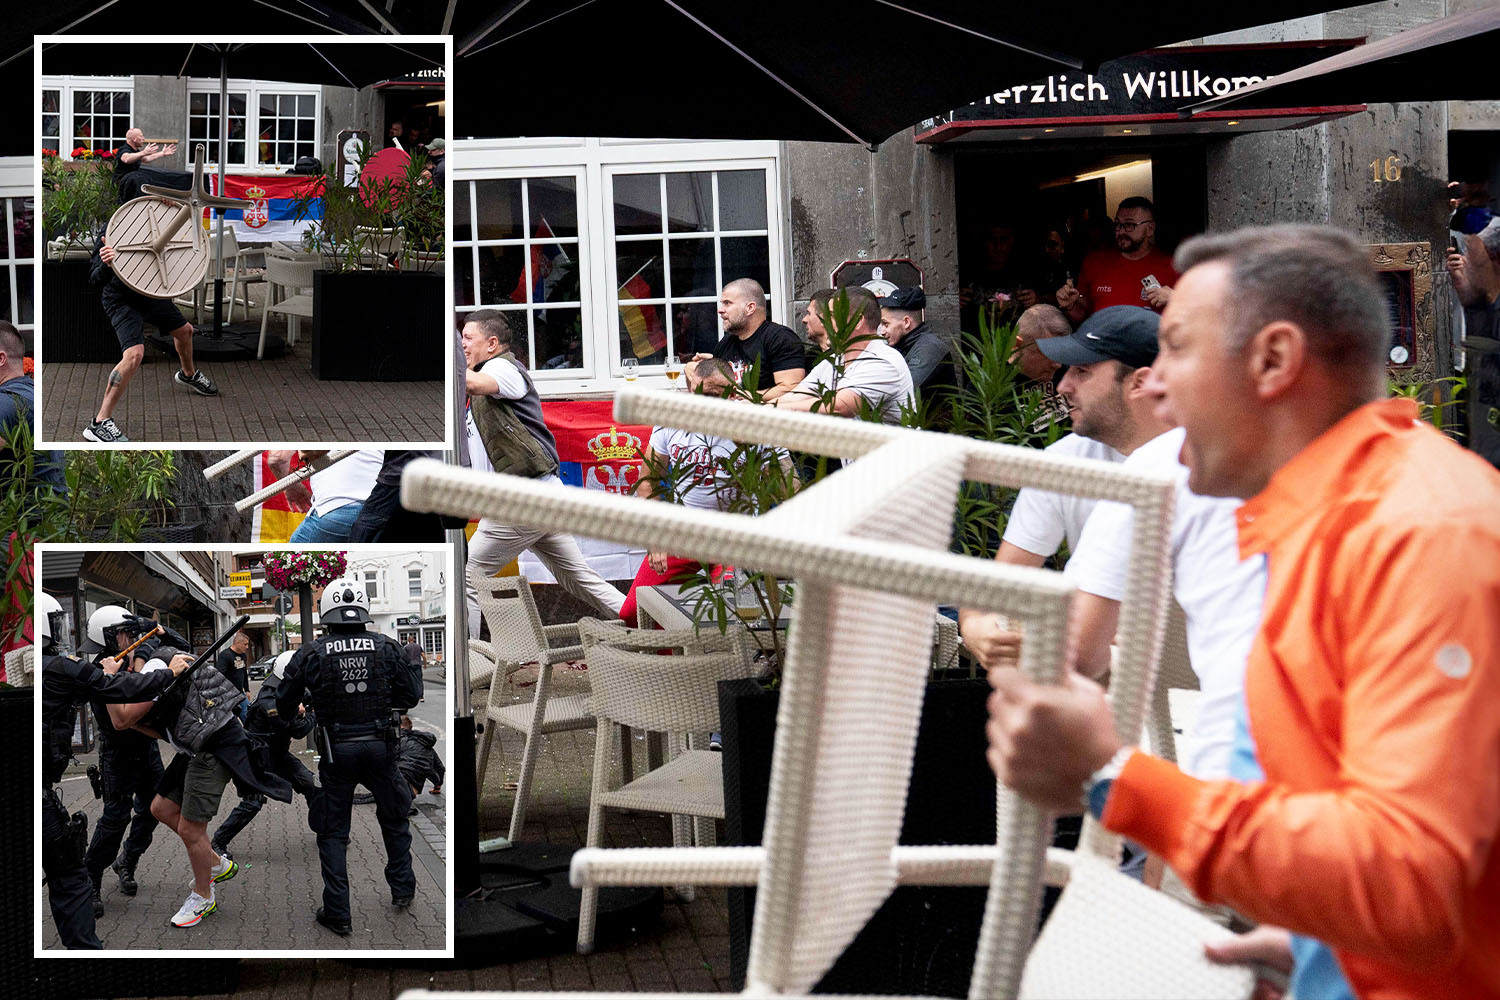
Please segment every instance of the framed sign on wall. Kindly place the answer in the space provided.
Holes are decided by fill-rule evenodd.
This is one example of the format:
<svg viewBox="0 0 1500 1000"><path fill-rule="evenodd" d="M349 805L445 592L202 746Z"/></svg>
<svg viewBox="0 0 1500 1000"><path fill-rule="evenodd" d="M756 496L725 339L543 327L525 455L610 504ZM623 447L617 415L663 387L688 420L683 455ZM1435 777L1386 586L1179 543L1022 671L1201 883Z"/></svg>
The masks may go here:
<svg viewBox="0 0 1500 1000"><path fill-rule="evenodd" d="M1370 259L1383 288L1391 321L1392 337L1387 350L1387 365L1392 378L1401 383L1427 382L1435 378L1435 321L1433 306L1431 245L1427 242L1369 245Z"/></svg>

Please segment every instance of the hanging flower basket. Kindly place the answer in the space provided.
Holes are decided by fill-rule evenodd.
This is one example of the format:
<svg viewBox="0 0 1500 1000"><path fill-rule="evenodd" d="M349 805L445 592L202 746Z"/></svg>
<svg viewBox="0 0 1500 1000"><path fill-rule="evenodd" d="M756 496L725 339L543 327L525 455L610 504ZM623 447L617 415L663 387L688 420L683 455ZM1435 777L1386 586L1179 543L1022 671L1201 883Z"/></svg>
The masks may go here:
<svg viewBox="0 0 1500 1000"><path fill-rule="evenodd" d="M345 553L334 551L323 552L309 551L285 551L267 553L262 561L267 581L280 590L293 590L304 584L318 588L343 575L347 564Z"/></svg>

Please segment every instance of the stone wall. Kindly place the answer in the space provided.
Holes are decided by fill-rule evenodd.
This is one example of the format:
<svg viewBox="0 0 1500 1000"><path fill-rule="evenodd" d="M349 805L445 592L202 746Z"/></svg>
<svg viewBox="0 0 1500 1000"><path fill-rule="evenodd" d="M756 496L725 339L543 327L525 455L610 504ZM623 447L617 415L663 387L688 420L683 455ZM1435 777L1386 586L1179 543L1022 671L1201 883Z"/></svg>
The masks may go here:
<svg viewBox="0 0 1500 1000"><path fill-rule="evenodd" d="M253 462L243 463L212 481L204 480L203 469L228 456L229 451L182 450L176 453L177 476L170 493L176 507L174 520L184 523L202 522L200 539L211 542L251 542L251 512L238 513L232 504L253 491Z"/></svg>

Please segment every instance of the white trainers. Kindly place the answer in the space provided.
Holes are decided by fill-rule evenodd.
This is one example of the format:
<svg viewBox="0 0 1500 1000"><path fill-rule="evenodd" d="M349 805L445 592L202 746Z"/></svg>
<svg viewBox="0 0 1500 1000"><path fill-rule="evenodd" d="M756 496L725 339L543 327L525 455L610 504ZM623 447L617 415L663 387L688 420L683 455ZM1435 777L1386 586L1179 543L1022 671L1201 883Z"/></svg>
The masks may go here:
<svg viewBox="0 0 1500 1000"><path fill-rule="evenodd" d="M187 899L171 921L174 926L181 927L190 927L200 922L203 917L215 910L216 903L211 889L210 897L205 899L195 892L191 892Z"/></svg>
<svg viewBox="0 0 1500 1000"><path fill-rule="evenodd" d="M219 863L211 868L211 878L214 883L224 882L232 878L237 874L239 867L233 859L221 854Z"/></svg>

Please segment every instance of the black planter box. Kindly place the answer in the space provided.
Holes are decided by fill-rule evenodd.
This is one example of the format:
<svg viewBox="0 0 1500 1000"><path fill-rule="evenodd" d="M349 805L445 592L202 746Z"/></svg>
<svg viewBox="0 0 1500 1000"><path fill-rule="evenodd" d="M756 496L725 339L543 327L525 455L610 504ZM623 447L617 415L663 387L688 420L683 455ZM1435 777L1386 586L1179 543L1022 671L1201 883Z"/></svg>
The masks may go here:
<svg viewBox="0 0 1500 1000"><path fill-rule="evenodd" d="M119 362L121 355L118 340L102 308L99 288L89 284L88 277L91 262L87 259L43 260L42 265L42 295L44 326L36 349L42 362Z"/></svg>
<svg viewBox="0 0 1500 1000"><path fill-rule="evenodd" d="M818 993L966 996L987 892L983 887L898 887L814 989ZM909 845L994 843L997 783L985 760L986 681L964 679L929 682L926 690L900 842ZM731 845L755 845L761 843L779 696L750 679L719 684L727 842ZM744 987L755 889L737 888L728 890L731 983L737 990Z"/></svg>
<svg viewBox="0 0 1500 1000"><path fill-rule="evenodd" d="M313 373L319 380L398 381L442 380L451 345L445 334L443 276L434 272L364 271L343 274L320 270L314 273L314 312L311 356Z"/></svg>
<svg viewBox="0 0 1500 1000"><path fill-rule="evenodd" d="M0 881L0 921L12 931L0 937L0 1000L74 1000L81 997L115 997L218 994L233 991L238 984L238 962L234 959L111 959L82 961L38 960L32 958L33 894L47 890L32 884L34 810L40 808L40 790L33 783L33 756L39 741L32 723L33 689L0 689L0 749L8 765L0 771L0 787L7 802L31 802L31 809L14 808L0 811L0 836L12 854L8 867L13 876ZM37 663L38 681L43 666Z"/></svg>

